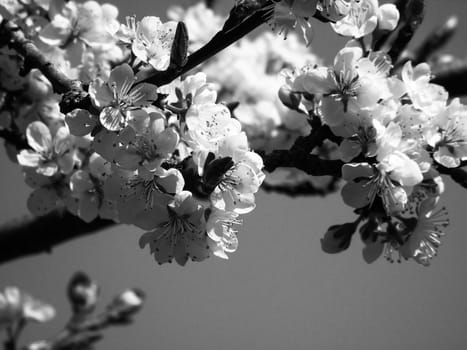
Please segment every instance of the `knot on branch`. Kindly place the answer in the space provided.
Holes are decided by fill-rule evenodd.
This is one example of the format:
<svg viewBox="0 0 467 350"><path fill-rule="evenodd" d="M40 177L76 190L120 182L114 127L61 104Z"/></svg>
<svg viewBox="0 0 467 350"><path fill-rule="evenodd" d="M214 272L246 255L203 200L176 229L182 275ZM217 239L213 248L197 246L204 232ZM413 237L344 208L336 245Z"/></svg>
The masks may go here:
<svg viewBox="0 0 467 350"><path fill-rule="evenodd" d="M63 94L62 99L60 103L60 109L62 113L66 114L77 108L89 110L92 106L91 100L88 92L86 92L81 81L77 80L73 80L71 83L71 89Z"/></svg>

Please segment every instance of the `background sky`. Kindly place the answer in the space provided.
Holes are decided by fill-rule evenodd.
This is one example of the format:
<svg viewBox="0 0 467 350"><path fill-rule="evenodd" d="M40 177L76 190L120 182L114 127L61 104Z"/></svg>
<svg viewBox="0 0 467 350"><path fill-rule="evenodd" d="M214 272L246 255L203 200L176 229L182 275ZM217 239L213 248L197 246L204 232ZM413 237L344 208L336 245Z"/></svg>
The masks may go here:
<svg viewBox="0 0 467 350"><path fill-rule="evenodd" d="M190 263L184 268L174 265L157 266L147 251L141 251L137 244L141 230L127 226L119 226L95 235L57 247L50 255L35 256L0 266L0 286L15 285L56 306L59 316L47 325L32 325L26 330L24 339L32 340L54 335L70 316L65 294L65 287L71 274L78 270L86 271L102 285L102 301L109 301L112 295L128 287L141 287L147 294L147 303L133 326L110 331L96 349L209 349L227 350L286 349L330 349L381 350L397 348L434 350L445 349L462 349L467 347L467 254L466 213L467 193L446 179L446 194L442 199L450 213L451 223L438 257L428 269L414 263L390 264L383 259L369 266L361 258L361 244L356 240L347 252L334 256L321 252L319 240L330 225L345 222L353 217L352 210L343 204L338 193L325 198L307 198L291 199L284 196L259 193L257 197L257 209L243 220L238 251L227 261L213 258L203 263ZM23 182L20 169L8 161L2 148L0 154L0 223L27 213L25 203L30 190ZM428 0L427 19L418 38L452 14L457 14L461 20L459 34L445 50L461 56L467 55L467 5L461 0L442 1ZM164 16L166 7L176 1L114 0L122 16L129 14ZM323 25L316 25L316 35L311 48L329 61L344 42ZM232 1L220 1L220 9L231 7ZM188 0L180 4L191 4Z"/></svg>

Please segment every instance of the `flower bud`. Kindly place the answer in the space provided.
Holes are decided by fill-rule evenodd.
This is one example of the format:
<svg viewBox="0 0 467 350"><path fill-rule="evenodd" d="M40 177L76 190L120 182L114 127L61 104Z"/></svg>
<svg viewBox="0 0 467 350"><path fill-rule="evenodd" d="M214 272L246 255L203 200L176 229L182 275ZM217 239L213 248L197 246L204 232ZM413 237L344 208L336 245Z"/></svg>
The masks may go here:
<svg viewBox="0 0 467 350"><path fill-rule="evenodd" d="M394 4L385 4L380 6L377 13L378 19L378 28L382 30L387 30L391 31L395 29L399 21L400 17L399 12L397 8Z"/></svg>
<svg viewBox="0 0 467 350"><path fill-rule="evenodd" d="M90 313L94 310L97 303L99 292L99 287L95 281L91 280L89 276L82 272L77 272L71 279L68 286L68 295L74 314Z"/></svg>
<svg viewBox="0 0 467 350"><path fill-rule="evenodd" d="M115 321L127 319L129 317L130 317L141 309L145 296L144 292L139 289L134 288L126 290L117 296L108 307L108 312L111 319Z"/></svg>
<svg viewBox="0 0 467 350"><path fill-rule="evenodd" d="M279 90L278 94L281 101L285 106L291 109L296 110L299 108L301 97L299 93L293 92L289 86L285 85L279 89Z"/></svg>

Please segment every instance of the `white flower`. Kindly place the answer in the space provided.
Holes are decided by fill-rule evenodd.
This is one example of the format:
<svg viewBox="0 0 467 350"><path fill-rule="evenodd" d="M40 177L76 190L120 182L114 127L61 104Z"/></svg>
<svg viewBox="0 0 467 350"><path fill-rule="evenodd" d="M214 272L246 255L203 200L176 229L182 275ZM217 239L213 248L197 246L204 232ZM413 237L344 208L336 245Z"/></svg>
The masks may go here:
<svg viewBox="0 0 467 350"><path fill-rule="evenodd" d="M232 212L220 210L214 208L210 213L206 226L207 234L216 244L214 251L214 255L224 259L228 259L228 255L225 253L232 253L236 251L238 247L237 231L234 229L234 225L238 225L242 223L238 218L239 214Z"/></svg>
<svg viewBox="0 0 467 350"><path fill-rule="evenodd" d="M467 158L467 107L460 103L459 99L454 99L448 107L437 116L434 119L425 132L428 144L434 149L433 157L435 161L444 166L450 168L458 167L463 159Z"/></svg>
<svg viewBox="0 0 467 350"><path fill-rule="evenodd" d="M59 128L53 137L48 127L39 120L30 124L26 131L27 141L33 150L22 150L17 156L19 164L25 167L29 167L36 168L37 172L46 176L52 176L59 172L66 174L71 172L77 160L74 148L74 140L66 127Z"/></svg>
<svg viewBox="0 0 467 350"><path fill-rule="evenodd" d="M162 23L158 17L150 16L146 16L137 24L136 31L136 36L132 43L132 50L136 57L142 61L151 65L154 69L162 71L167 69L170 63L170 56L172 45L174 40L177 23L173 21Z"/></svg>
<svg viewBox="0 0 467 350"><path fill-rule="evenodd" d="M150 121L145 132L140 135L136 135L130 138L127 143L122 143L115 153L114 162L124 169L135 170L140 166L144 166L150 171L157 169L162 163L170 157L175 150L179 142L180 137L173 127L167 127L165 118L162 113L153 113Z"/></svg>
<svg viewBox="0 0 467 350"><path fill-rule="evenodd" d="M168 170L162 168L158 168L153 172L148 171L145 167L139 167L137 171L130 171L119 168L114 168L111 175L106 180L103 188L105 197L109 200L116 202L119 221L122 223L133 224L145 230L152 230L158 225L160 217L175 195L183 190L185 183L183 176L178 170L173 168Z"/></svg>
<svg viewBox="0 0 467 350"><path fill-rule="evenodd" d="M22 320L40 322L46 322L52 319L55 315L55 311L53 307L36 299L14 287L6 287L3 293L0 293L0 329L11 325Z"/></svg>
<svg viewBox="0 0 467 350"><path fill-rule="evenodd" d="M49 9L49 15L52 21L40 31L39 36L42 41L51 46L59 46L67 48L71 52L78 50L82 53L82 45L88 45L94 47L105 47L113 43L109 34L106 29L105 23L115 19L118 15L118 11L115 6L108 4L101 5L94 1L87 1L82 4L79 4L73 1L53 0ZM78 59L82 58L79 55Z"/></svg>
<svg viewBox="0 0 467 350"><path fill-rule="evenodd" d="M430 265L431 259L437 255L438 248L441 244L441 238L445 235L444 231L449 224L449 219L447 219L447 212L444 207L436 211L435 210L437 199L436 197L432 198L427 198L418 205L416 215L417 213L416 223L408 239L400 248L401 255L407 259L411 258L420 264L426 266Z"/></svg>
<svg viewBox="0 0 467 350"><path fill-rule="evenodd" d="M135 78L132 68L127 64L123 64L113 69L107 82L99 78L95 80L90 84L89 91L93 104L101 110L99 117L101 123L107 130L114 131L122 130L127 124L129 120L136 114L141 113L141 107L150 105L157 97L157 87L151 84L143 83L134 86Z"/></svg>
<svg viewBox="0 0 467 350"><path fill-rule="evenodd" d="M352 0L351 7L348 15L331 25L334 30L339 34L356 38L361 38L373 32L378 26L382 29L387 30L393 30L397 25L399 18L399 12L394 4L386 4L379 7L378 0Z"/></svg>
<svg viewBox="0 0 467 350"><path fill-rule="evenodd" d="M219 156L224 157L230 157L233 163L232 167L225 172L211 196L211 200L216 208L228 211L233 211L240 214L244 214L250 212L255 208L254 195L258 190L265 177L262 171L263 161L261 157L255 153L248 151L248 145L246 135L242 134L227 136L219 146Z"/></svg>
<svg viewBox="0 0 467 350"><path fill-rule="evenodd" d="M318 4L317 8L322 16L332 22L338 21L338 20L343 18L348 15L349 11L351 10L352 0L320 0Z"/></svg>
<svg viewBox="0 0 467 350"><path fill-rule="evenodd" d="M391 94L386 79L388 64L382 64L380 58L364 57L361 47L349 46L339 51L331 68L321 67L305 71L296 77L292 85L294 90L300 92L305 92L312 95L323 96L321 110L324 122L333 128L346 123L354 123L358 121L363 111L376 108L379 102L389 98Z"/></svg>
<svg viewBox="0 0 467 350"><path fill-rule="evenodd" d="M241 130L241 125L239 121L231 117L229 109L225 106L220 104L203 104L199 105L192 105L186 115L186 119L188 143L193 149L193 158L198 166L198 171L201 176L207 155L211 152L216 154L219 144L226 136L239 134Z"/></svg>
<svg viewBox="0 0 467 350"><path fill-rule="evenodd" d="M191 192L185 191L176 194L173 200L159 216L159 223L155 230L145 233L140 239L140 245L143 249L146 245L150 245L150 250L159 264L171 262L174 258L179 265L185 265L189 257L194 261L201 261L207 258L211 255L211 245L209 237L206 234L206 228L204 218L204 209L192 196Z"/></svg>
<svg viewBox="0 0 467 350"><path fill-rule="evenodd" d="M431 77L431 69L427 63L421 63L414 67L413 68L410 60L404 66L401 73L403 81L405 85L406 91L414 107L431 116L441 113L446 107L448 96L447 91L441 86L430 83Z"/></svg>
<svg viewBox="0 0 467 350"><path fill-rule="evenodd" d="M279 33L284 33L285 38L291 28L296 28L298 26L301 30L304 38L307 44L311 41L312 33L311 25L308 18L312 18L316 11L318 0L280 0L274 6L274 14L271 22L271 26L273 30L279 29Z"/></svg>

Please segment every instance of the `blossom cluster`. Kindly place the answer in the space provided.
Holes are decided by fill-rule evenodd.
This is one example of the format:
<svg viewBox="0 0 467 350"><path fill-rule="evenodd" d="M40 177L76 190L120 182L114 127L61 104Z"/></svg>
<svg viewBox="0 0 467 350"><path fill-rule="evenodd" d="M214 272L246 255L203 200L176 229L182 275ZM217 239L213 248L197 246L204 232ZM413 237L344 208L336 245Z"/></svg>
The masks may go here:
<svg viewBox="0 0 467 350"><path fill-rule="evenodd" d="M399 20L399 12L395 4L384 4L380 6L378 0L279 0L274 7L274 16L270 23L273 29L277 29L286 36L291 28L298 27L307 43L311 41L313 34L312 26L310 20L314 17L330 23L335 32L340 35L356 38L361 38L370 34L376 29L388 31L394 30Z"/></svg>
<svg viewBox="0 0 467 350"><path fill-rule="evenodd" d="M195 52L234 19L219 16L202 2L187 9L172 7L168 13L170 21L166 22L155 16L129 16L120 24L116 6L89 1L83 2L52 0L25 4L6 4L1 6L1 16L14 21L49 60L69 77L81 81L88 102L64 113L59 104L63 96L55 93L50 81L37 68L24 72L26 63L18 53L4 46L0 48L0 63L7 68L0 70L0 127L22 137L24 145L6 144L10 157L22 166L26 183L33 188L27 206L34 215L45 215L61 206L87 223L99 218L137 226L145 231L140 240L141 247L148 247L159 264L174 261L183 266L188 260L201 261L213 255L226 259L238 246L237 231L242 216L255 209L255 194L265 179L262 154L294 148L297 141L325 129L333 135L319 142L309 153L342 165L340 173L329 173L329 178L343 178L342 199L360 216L356 222L331 227L322 241L323 249L331 254L347 248L353 233L359 232L365 244L364 259L370 263L382 254L389 260L406 258L427 266L436 254L448 222L445 209L435 209L444 188L439 170L461 167L467 156L467 107L457 99L451 100L443 87L433 84L430 67L427 63L393 62L387 52L372 49L374 43L398 27L400 13L394 4L379 4L378 0L284 0L269 2L272 29L286 34L287 40L268 31L233 44L215 57L203 61L192 74L156 86L148 76L181 70L187 53ZM332 65L326 66L290 28L300 28L308 45L312 34L311 19L329 22L333 31L350 39L336 56ZM291 167L285 170L285 177L294 181L320 181L298 169ZM183 38L184 27L190 35Z"/></svg>
<svg viewBox="0 0 467 350"><path fill-rule="evenodd" d="M10 156L23 167L26 183L34 189L27 202L30 211L36 215L45 215L61 206L87 223L99 218L136 226L146 231L140 239L141 247L149 246L158 264L175 261L183 266L188 260L201 261L213 255L226 259L238 247L237 228L242 222L241 216L255 209L255 195L264 179L262 158L250 149L247 136L227 105L219 103L215 86L207 82L206 75L200 72L160 87L138 80L138 72L148 69L162 72L169 68L177 24L174 20L164 23L158 17L148 16L137 21L135 17L128 17L124 25L117 21L118 10L113 6L90 1L79 3L73 1L53 0L41 10L48 15L33 24L17 19L42 51L70 77L78 78L88 85L89 106L61 113L59 103L61 96L54 93L51 82L37 70L33 70L23 78L19 74L20 62L15 60L15 53L2 48L3 59L15 68L12 79L1 81L4 98L2 109L2 127L25 136L26 147L18 150L10 145ZM22 9L13 9L19 15Z"/></svg>
<svg viewBox="0 0 467 350"><path fill-rule="evenodd" d="M399 76L391 73L391 60L382 52L365 52L359 43L353 40L336 55L332 66L308 67L289 73L289 88L304 95L303 105L313 101L318 104L318 112L324 125L329 126L333 133L340 138L339 156L342 163L342 176L346 183L342 189L343 202L360 212L369 211L368 222L362 225L361 232L366 245L364 255L369 262L384 251L387 258L392 261L394 252L407 259L411 258L426 266L436 254L447 223L445 208L436 211L435 206L444 187L438 171L439 167L451 168L458 167L467 156L467 126L465 122L467 107L457 99L448 102L448 94L444 88L432 83L430 67L424 62L414 67L409 60L402 68ZM324 249L333 250L334 231L323 240Z"/></svg>
<svg viewBox="0 0 467 350"><path fill-rule="evenodd" d="M282 69L300 67L306 65L313 66L323 61L309 48L305 46L300 36L293 32L289 33L286 40L270 31L263 31L253 38L246 37L227 48L212 58L202 63L196 70L204 72L210 81L217 85L220 99L237 104L232 114L242 123L242 129L247 134L250 147L259 151L270 152L276 149L286 149L291 147L298 137L309 135L311 128L307 116L300 112L286 107L280 100L278 92L285 81L281 73ZM186 24L189 34L189 51L193 52L209 41L217 31L221 29L225 18L206 6L203 1L185 9L175 6L168 9L168 17L177 21L182 21ZM325 187L329 182L329 177L313 177L295 168L281 168L267 175L265 181L269 184L282 184L300 181L310 183L317 188Z"/></svg>

